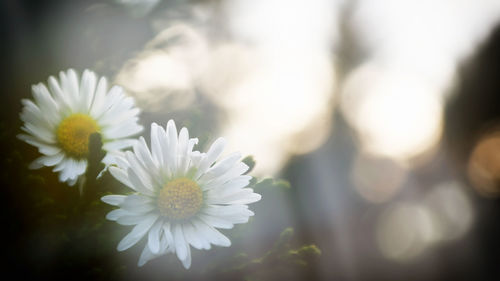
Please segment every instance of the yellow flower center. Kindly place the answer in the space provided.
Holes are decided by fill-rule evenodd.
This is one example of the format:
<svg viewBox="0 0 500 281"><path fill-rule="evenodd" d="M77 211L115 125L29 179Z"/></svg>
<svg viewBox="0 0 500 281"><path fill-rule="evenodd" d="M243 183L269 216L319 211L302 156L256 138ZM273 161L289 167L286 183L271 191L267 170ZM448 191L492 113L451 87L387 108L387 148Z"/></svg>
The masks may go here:
<svg viewBox="0 0 500 281"><path fill-rule="evenodd" d="M190 218L196 214L202 208L203 198L202 190L196 182L187 178L178 178L167 183L160 191L158 199L158 204L159 210L162 215L174 220L182 220Z"/></svg>
<svg viewBox="0 0 500 281"><path fill-rule="evenodd" d="M68 155L77 158L82 158L88 155L89 138L91 134L99 131L99 127L95 120L85 114L76 113L78 114L73 114L63 120L59 125L56 133L57 139L62 148L66 153Z"/></svg>

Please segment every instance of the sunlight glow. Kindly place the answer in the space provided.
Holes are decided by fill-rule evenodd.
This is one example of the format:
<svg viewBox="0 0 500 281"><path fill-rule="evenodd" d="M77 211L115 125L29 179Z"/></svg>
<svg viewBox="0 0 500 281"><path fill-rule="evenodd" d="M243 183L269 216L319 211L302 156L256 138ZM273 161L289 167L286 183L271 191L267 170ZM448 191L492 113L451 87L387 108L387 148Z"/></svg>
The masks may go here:
<svg viewBox="0 0 500 281"><path fill-rule="evenodd" d="M330 121L331 107L329 101L332 88L333 72L325 57L301 53L287 54L277 54L270 56L265 52L256 55L255 70L247 75L243 81L226 93L227 97L215 101L223 106L232 117L228 121L223 134L227 136L231 143L235 143L243 151L253 154L256 158L263 170L274 170L283 164L288 153L305 153L315 148L323 142L330 132Z"/></svg>
<svg viewBox="0 0 500 281"><path fill-rule="evenodd" d="M348 121L355 129L359 135L362 145L371 153L401 160L408 160L429 151L439 141L442 130L442 105L437 90L426 84L415 77L369 64L356 69L348 78L344 86L341 98L341 108Z"/></svg>
<svg viewBox="0 0 500 281"><path fill-rule="evenodd" d="M194 83L196 68L193 64L193 60L200 59L206 56L206 44L201 35L192 28L186 25L179 24L168 28L161 32L147 44L142 52L127 62L116 76L116 83L124 87L130 94L134 96L139 104L150 111L161 111L187 108L194 100Z"/></svg>
<svg viewBox="0 0 500 281"><path fill-rule="evenodd" d="M335 29L336 11L334 2L324 0L313 2L274 0L248 1L230 1L225 4L225 8L230 16L229 24L231 33L237 41L247 46L244 59L238 60L247 72L229 88L218 92L215 101L226 109L231 117L223 129L224 134L245 153L253 154L258 162L257 173L263 172L271 174L279 170L291 154L309 152L324 142L331 130L332 97L335 75L330 49L337 33Z"/></svg>
<svg viewBox="0 0 500 281"><path fill-rule="evenodd" d="M465 0L442 0L438 1L428 0L415 1L411 0L366 0L358 2L350 19L350 23L356 34L356 38L370 55L373 60L395 67L407 69L407 71L414 73L438 87L448 87L453 79L455 69L460 61L470 55L475 48L488 34L500 17L500 2L495 0L481 0L477 1ZM448 92L441 92L445 96Z"/></svg>

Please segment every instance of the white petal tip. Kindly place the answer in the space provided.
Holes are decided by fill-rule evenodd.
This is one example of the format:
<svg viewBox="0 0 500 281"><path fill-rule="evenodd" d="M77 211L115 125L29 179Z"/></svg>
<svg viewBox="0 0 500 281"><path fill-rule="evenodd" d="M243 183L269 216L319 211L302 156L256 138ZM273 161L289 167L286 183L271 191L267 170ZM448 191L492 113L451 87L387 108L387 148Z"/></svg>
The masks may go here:
<svg viewBox="0 0 500 281"><path fill-rule="evenodd" d="M180 258L178 259L182 261L186 259L187 255L186 251L176 251L177 255L177 257Z"/></svg>
<svg viewBox="0 0 500 281"><path fill-rule="evenodd" d="M120 242L117 247L117 251L121 251L119 252L127 250L127 249L131 247L129 246L124 245Z"/></svg>
<svg viewBox="0 0 500 281"><path fill-rule="evenodd" d="M191 265L190 261L189 263L187 262L182 261L182 263L185 269L189 269Z"/></svg>
<svg viewBox="0 0 500 281"><path fill-rule="evenodd" d="M28 168L33 170L42 168L43 166L43 164L42 164L35 160L34 162L33 160L33 162L29 164Z"/></svg>

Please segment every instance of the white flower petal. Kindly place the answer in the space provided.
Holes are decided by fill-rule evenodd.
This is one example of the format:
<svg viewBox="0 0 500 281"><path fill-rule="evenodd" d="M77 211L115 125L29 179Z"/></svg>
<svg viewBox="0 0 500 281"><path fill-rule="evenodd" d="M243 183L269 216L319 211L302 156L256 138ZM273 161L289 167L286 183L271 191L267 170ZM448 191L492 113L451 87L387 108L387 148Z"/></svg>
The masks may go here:
<svg viewBox="0 0 500 281"><path fill-rule="evenodd" d="M84 70L81 79L79 92L81 96L82 104L85 108L85 112L89 113L94 97L96 86L97 79L94 73L88 70Z"/></svg>
<svg viewBox="0 0 500 281"><path fill-rule="evenodd" d="M59 176L60 182L64 182L68 180L73 180L84 173L86 169L87 165L87 160L85 159L78 160L71 158L66 158L67 161L63 161L60 163L64 165L62 170ZM58 167L57 165L56 168Z"/></svg>
<svg viewBox="0 0 500 281"><path fill-rule="evenodd" d="M218 162L217 162L210 168L200 177L200 181L202 181L206 182L211 180L217 177L221 176L233 167L238 161L241 157L241 154L236 152L231 154L222 160Z"/></svg>
<svg viewBox="0 0 500 281"><path fill-rule="evenodd" d="M149 150L143 137L141 136L139 139L139 141L135 143L134 148L134 152L137 157L143 166L144 167L148 170L152 169L157 170L158 164L153 161L151 154Z"/></svg>
<svg viewBox="0 0 500 281"><path fill-rule="evenodd" d="M75 184L78 180L79 179L77 176L76 178L70 179L67 181L67 184L70 186L76 185Z"/></svg>
<svg viewBox="0 0 500 281"><path fill-rule="evenodd" d="M163 166L163 158L162 145L161 145L159 137L162 133L161 131L161 127L156 124L157 123L152 123L151 126L151 151L152 157L157 164L158 162L159 166Z"/></svg>
<svg viewBox="0 0 500 281"><path fill-rule="evenodd" d="M106 215L106 219L113 221L115 221L119 219L124 216L129 216L130 214L131 213L127 211L122 209L116 209L111 211Z"/></svg>
<svg viewBox="0 0 500 281"><path fill-rule="evenodd" d="M21 129L26 132L34 136L36 136L43 141L47 143L52 144L56 143L56 138L54 134L50 131L44 127L36 126L31 123L24 123L24 125Z"/></svg>
<svg viewBox="0 0 500 281"><path fill-rule="evenodd" d="M135 119L140 112L139 108L134 108L134 102L132 98L124 96L123 90L119 90L114 97L114 102L109 104L109 108L98 118L99 122L105 126L110 126L114 127L118 126L122 123L126 122L127 120L131 120Z"/></svg>
<svg viewBox="0 0 500 281"><path fill-rule="evenodd" d="M133 102L130 97L129 101L132 101L120 106L116 106L111 109L107 111L105 115L98 119L100 123L104 127L111 127L120 125L121 123L134 122L138 119L138 116L141 112L139 108L135 108Z"/></svg>
<svg viewBox="0 0 500 281"><path fill-rule="evenodd" d="M162 236L160 240L160 249L159 253L156 254L152 253L148 245L145 245L145 246L141 255L139 259L138 265L139 267L143 266L146 262L164 254L165 254L172 251L168 248L169 246L166 240L165 236Z"/></svg>
<svg viewBox="0 0 500 281"><path fill-rule="evenodd" d="M60 152L60 153L53 155L48 156L44 156L40 157L33 162L32 164L33 166L30 165L30 169L32 167L50 166L54 166L58 164L62 161L65 156L64 153Z"/></svg>
<svg viewBox="0 0 500 281"><path fill-rule="evenodd" d="M231 222L220 217L208 215L206 214L199 214L198 216L200 220L204 221L207 224L213 227L217 228L230 229L234 227L234 224Z"/></svg>
<svg viewBox="0 0 500 281"><path fill-rule="evenodd" d="M45 150L46 148L49 152L50 151L56 146L53 144L49 144L41 140L37 139L36 140L33 136L25 134L18 134L17 137L18 139L22 140L27 143L34 146L38 147L40 153L42 153L41 149Z"/></svg>
<svg viewBox="0 0 500 281"><path fill-rule="evenodd" d="M105 101L105 97L108 86L107 80L105 77L101 77L103 78L100 78L98 83L94 94L94 98L90 110L90 115L93 116L99 116L99 113L101 113L103 109Z"/></svg>
<svg viewBox="0 0 500 281"><path fill-rule="evenodd" d="M110 205L117 206L118 206L123 203L127 196L121 195L108 195L101 197L101 201L102 201Z"/></svg>
<svg viewBox="0 0 500 281"><path fill-rule="evenodd" d="M254 213L248 209L247 205L229 205L225 206L213 205L207 205L201 212L211 216L222 218L229 221L235 224L238 223L244 223L248 222L249 217L254 215Z"/></svg>
<svg viewBox="0 0 500 281"><path fill-rule="evenodd" d="M60 78L62 91L67 95L69 107L75 111L79 112L83 107L79 104L80 102L78 88L78 81L76 73L73 69L70 69L66 72L60 72Z"/></svg>
<svg viewBox="0 0 500 281"><path fill-rule="evenodd" d="M134 190L136 190L135 188L129 180L128 178L128 174L122 169L117 167L110 166L109 169L108 169L112 176L119 181L125 185L129 187Z"/></svg>
<svg viewBox="0 0 500 281"><path fill-rule="evenodd" d="M130 165L126 158L126 154L122 152L120 152L115 154L114 155L114 159L116 162L115 164L120 168L124 170L125 170L130 167Z"/></svg>
<svg viewBox="0 0 500 281"><path fill-rule="evenodd" d="M231 243L229 239L214 228L213 227L208 225L204 222L198 219L193 220L193 222L194 226L200 234L202 236L203 236L211 242L212 244L225 247L230 247Z"/></svg>
<svg viewBox="0 0 500 281"><path fill-rule="evenodd" d="M223 195L219 192L215 192L212 190L208 190L206 197L206 204L248 204L256 202L260 200L261 196L257 193L253 193L253 190L249 188L243 188L245 189L233 190L233 192Z"/></svg>
<svg viewBox="0 0 500 281"><path fill-rule="evenodd" d="M148 235L148 245L152 253L157 254L160 252L161 247L160 242L160 238L162 233L163 227L163 221L160 219L155 222L155 223L151 228Z"/></svg>
<svg viewBox="0 0 500 281"><path fill-rule="evenodd" d="M144 218L144 213L140 214L129 212L129 214L128 215L124 215L116 219L116 222L121 225L136 225L140 223Z"/></svg>
<svg viewBox="0 0 500 281"><path fill-rule="evenodd" d="M45 119L50 122L51 125L55 125L62 119L58 114L59 109L57 103L56 103L43 83L38 83L40 84L32 86L33 96Z"/></svg>
<svg viewBox="0 0 500 281"><path fill-rule="evenodd" d="M42 146L38 147L38 149L41 154L46 154L44 155L50 156L55 155L62 152L62 149L58 147L48 145L50 146Z"/></svg>
<svg viewBox="0 0 500 281"><path fill-rule="evenodd" d="M134 118L133 122L124 122L117 125L108 127L103 129L103 135L105 135L108 139L112 139L127 138L133 136L137 134L143 130L143 127L137 123L138 118Z"/></svg>
<svg viewBox="0 0 500 281"><path fill-rule="evenodd" d="M81 80L73 69L59 72L59 81L51 75L48 80L48 87L41 83L32 86L33 100L22 99L23 109L19 117L24 123L21 129L27 134L20 134L18 138L38 148L39 152L45 156L34 161L31 167L38 167L42 165L51 166L55 165L54 172L59 172L59 180L70 184L75 183L85 171L87 166L87 159L74 159L67 154L57 140L57 129L63 120L74 114L87 114L91 118L96 121L101 129L104 150L108 152L102 161L107 165L115 163L111 154L133 145L135 140L127 138L141 131L143 127L137 123L140 110L135 107L133 99L126 96L120 87L114 87L107 93L107 82L106 78L101 78L98 84L96 73L86 69L81 76ZM105 124L100 120L101 114ZM104 126L107 124L113 124L113 126Z"/></svg>
<svg viewBox="0 0 500 281"><path fill-rule="evenodd" d="M107 200L123 208L108 216L120 224L137 226L119 244L119 250L123 250L135 244L148 232L147 243L142 251L139 261L139 267L155 257L174 251L184 267L189 268L191 264L191 246L197 249L211 249L211 244L228 247L232 242L215 228L233 228L234 224L246 222L253 213L246 204L258 201L261 197L249 188L245 188L252 177L243 174L248 170L248 166L240 161L241 154L234 153L216 162L225 147L225 140L221 138L214 142L207 153L201 153L192 149L198 140L189 138L189 131L183 127L178 134L175 123L170 119L165 130L155 123L151 124L151 142L149 148L142 136L131 151L124 152L124 156L117 155L114 165L109 168L112 175L119 180L132 186L137 193L126 197L122 202L115 197ZM165 217L161 217L157 202L160 189L167 182L178 177L186 177L197 182L203 190L204 204L200 212L194 217L182 222L170 221ZM155 221L148 224L145 229L137 227L144 224L145 216L155 216ZM108 116L113 108L103 114ZM121 100L118 92L116 100Z"/></svg>
<svg viewBox="0 0 500 281"><path fill-rule="evenodd" d="M199 239L193 226L190 222L186 222L182 224L183 231L186 241L187 242L197 249L203 249L204 245L204 244L200 238Z"/></svg>
<svg viewBox="0 0 500 281"><path fill-rule="evenodd" d="M219 138L212 144L205 156L201 161L199 165L198 170L195 176L195 179L198 179L202 174L206 172L209 167L214 163L223 151L226 145L226 142L224 138Z"/></svg>
<svg viewBox="0 0 500 281"><path fill-rule="evenodd" d="M188 145L188 153L191 153L193 150L194 146L198 144L199 141L198 138L191 138L190 140L189 138Z"/></svg>
<svg viewBox="0 0 500 281"><path fill-rule="evenodd" d="M153 191L150 189L153 187L146 187L142 180L141 180L133 170L132 168L128 168L127 170L128 178L130 182L134 189L141 193L152 196L154 195Z"/></svg>
<svg viewBox="0 0 500 281"><path fill-rule="evenodd" d="M152 199L148 197L134 194L132 195L127 196L123 202L120 206L124 209L130 212L138 214L145 213L153 210L157 207L154 204Z"/></svg>
<svg viewBox="0 0 500 281"><path fill-rule="evenodd" d="M69 96L63 92L59 84L56 79L52 76L50 76L48 80L48 82L51 93L53 93L55 100L58 105L60 112L59 112L61 116L65 116L66 115L70 112L71 108L71 104L69 100Z"/></svg>
<svg viewBox="0 0 500 281"><path fill-rule="evenodd" d="M205 157L205 153L201 153L198 151L194 151L190 153L190 157L191 159L190 164L190 168L195 168L196 170L199 166L201 162L204 158Z"/></svg>
<svg viewBox="0 0 500 281"><path fill-rule="evenodd" d="M155 190L152 183L151 176L147 171L151 171L151 168L149 170L142 165L134 154L130 151L126 151L125 155L130 167L127 169L128 177L131 183L135 185L136 189L143 193L150 194Z"/></svg>
<svg viewBox="0 0 500 281"><path fill-rule="evenodd" d="M187 245L187 254L185 259L180 261L182 262L182 263L185 268L185 269L189 269L190 268L192 259L191 258L191 251L189 245Z"/></svg>
<svg viewBox="0 0 500 281"><path fill-rule="evenodd" d="M174 226L173 237L174 235L175 248L178 258L182 261L186 259L188 254L189 246L186 242L185 239L183 232L182 227L179 223Z"/></svg>
<svg viewBox="0 0 500 281"><path fill-rule="evenodd" d="M250 176L245 175L241 175L223 184L219 184L218 182L213 182L209 184L202 185L201 188L204 190L213 190L211 189L217 190L217 193L224 193L231 190L235 190L240 189L248 185L249 184L252 177Z"/></svg>
<svg viewBox="0 0 500 281"><path fill-rule="evenodd" d="M249 168L245 163L239 162L241 163L238 163L222 175L206 182L207 186L214 186L221 185L227 182L235 179L245 173Z"/></svg>
<svg viewBox="0 0 500 281"><path fill-rule="evenodd" d="M143 250L141 254L138 262L138 266L141 267L149 261L155 258L158 255L153 254L150 249L148 245L146 245Z"/></svg>
<svg viewBox="0 0 500 281"><path fill-rule="evenodd" d="M163 226L163 230L164 236L169 247L170 248L173 250L175 249L175 243L172 232L171 228L171 224L168 222L164 222Z"/></svg>
<svg viewBox="0 0 500 281"><path fill-rule="evenodd" d="M133 228L133 230L122 239L118 245L117 248L118 251L123 251L131 247L137 243L149 230L158 218L158 215L154 214L145 215L143 220Z"/></svg>
<svg viewBox="0 0 500 281"><path fill-rule="evenodd" d="M30 100L22 99L21 101L24 107L20 115L21 120L26 123L30 123L36 126L42 127L46 130L51 131L55 130L57 124L52 122L47 119L47 115L43 114L39 107Z"/></svg>
<svg viewBox="0 0 500 281"><path fill-rule="evenodd" d="M170 173L175 176L177 172L177 166L176 168L177 158L177 141L178 143L177 134L177 130L175 124L173 120L169 120L167 124L166 132L166 136L168 140L167 154L166 161L170 170Z"/></svg>
<svg viewBox="0 0 500 281"><path fill-rule="evenodd" d="M104 95L106 96L103 101L98 110L97 110L91 115L94 117L99 120L100 119L112 108L114 104L118 103L123 96L122 92L124 92L122 88L118 86L113 86L108 92L108 93Z"/></svg>
<svg viewBox="0 0 500 281"><path fill-rule="evenodd" d="M45 166L43 164L36 160L35 160L29 164L28 167L28 168L33 170L42 168L43 167Z"/></svg>
<svg viewBox="0 0 500 281"><path fill-rule="evenodd" d="M189 134L187 129L183 127L180 131L179 135L177 151L177 171L178 175L184 175L186 174L189 162L189 156L188 152L189 144Z"/></svg>
<svg viewBox="0 0 500 281"><path fill-rule="evenodd" d="M134 101L131 97L127 97L124 93L124 91L120 86L116 86L111 90L114 90L113 98L113 102L108 101L107 108L99 118L103 123L108 124L117 124L112 121L117 116L118 116L132 108L134 105Z"/></svg>
<svg viewBox="0 0 500 281"><path fill-rule="evenodd" d="M54 172L58 172L63 171L68 164L69 164L70 158L64 158L59 164L55 166L53 170Z"/></svg>
<svg viewBox="0 0 500 281"><path fill-rule="evenodd" d="M76 161L76 167L75 165L77 175L80 175L86 172L87 164L87 160L85 159L81 159Z"/></svg>

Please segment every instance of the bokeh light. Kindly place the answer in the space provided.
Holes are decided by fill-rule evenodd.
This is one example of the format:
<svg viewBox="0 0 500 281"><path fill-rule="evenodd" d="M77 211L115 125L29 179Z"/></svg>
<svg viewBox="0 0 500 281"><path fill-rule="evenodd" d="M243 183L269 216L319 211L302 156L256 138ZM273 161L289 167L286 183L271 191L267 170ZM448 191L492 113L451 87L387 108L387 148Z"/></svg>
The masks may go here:
<svg viewBox="0 0 500 281"><path fill-rule="evenodd" d="M465 192L466 188L461 184L454 181L450 181L439 184L426 194L426 198L424 199L424 203L434 214L435 224L438 234L438 240L445 241L455 240L465 235L472 225L474 220L474 212L469 197Z"/></svg>
<svg viewBox="0 0 500 281"><path fill-rule="evenodd" d="M493 0L469 1L467 0L443 0L439 1L425 0L420 1L404 0L384 0L380 1L358 1L354 6L352 15L349 21L360 43L373 60L383 63L392 67L405 69L404 72L414 73L436 87L447 88L454 78L455 70L459 62L471 53L474 49L487 35L500 16L500 2ZM440 94L446 95L447 91Z"/></svg>
<svg viewBox="0 0 500 281"><path fill-rule="evenodd" d="M395 203L385 209L379 217L376 232L376 241L381 252L387 259L403 262L409 262L440 244L449 243L464 236L470 229L474 221L474 214L469 197L465 192L465 187L455 181L448 181L434 186L425 195L422 201L406 201Z"/></svg>
<svg viewBox="0 0 500 281"><path fill-rule="evenodd" d="M215 0L201 1L163 0L47 1L6 1L2 18L7 34L1 44L7 71L2 81L5 121L0 123L3 151L0 178L5 189L5 216L16 231L6 232L9 250L14 253L10 263L49 272L92 271L95 276L108 274L120 280L161 279L167 276L173 280L240 280L234 277L204 276L204 270L221 260L248 260L252 269L239 276L251 280L277 280L268 276L291 280L495 280L487 277L498 276L500 172L500 114L499 105L500 41L500 0L359 0L355 1L331 0ZM68 212L92 221L101 210L91 214L73 211L80 194L59 183L50 169L32 171L25 168L38 152L27 148L13 137L19 132L20 99L30 97L29 86L70 67L80 72L87 67L109 78L109 82L123 87L140 108L147 141L150 121L165 125L170 118L200 140L195 148L205 152L214 139L222 135L229 144L223 155L235 150L254 159L255 192L262 193L262 200L250 208L256 213L247 226L222 231L234 240L232 247L193 252L193 271L187 272L166 257L137 269L137 248L125 253L116 253L116 243L125 231L105 224L103 215L97 227L87 227L99 235L86 235ZM284 256L296 256L295 245L316 245L322 253L306 263L290 263L282 267L276 266ZM294 228L292 246L270 264L266 259L285 228ZM97 192L108 192L107 188L119 188L105 172Z"/></svg>
<svg viewBox="0 0 500 281"><path fill-rule="evenodd" d="M396 70L390 70L374 64L367 64L360 67L350 74L343 88L341 99L341 108L348 121L358 134L363 147L371 153L404 161L410 160L431 150L439 142L442 131L442 103L438 90L416 77Z"/></svg>
<svg viewBox="0 0 500 281"><path fill-rule="evenodd" d="M394 197L404 183L407 177L407 168L401 164L389 158L383 158L364 153L359 153L355 160L351 169L351 180L358 193L365 199L374 203L381 203L389 201L393 197Z"/></svg>
<svg viewBox="0 0 500 281"><path fill-rule="evenodd" d="M165 29L145 45L144 50L135 57L126 62L116 76L115 81L126 89L130 94L134 96L139 104L153 112L164 112L170 110L184 109L193 102L195 89L196 69L197 65L192 62L206 57L207 44L202 36L193 28L186 25L178 24Z"/></svg>
<svg viewBox="0 0 500 281"><path fill-rule="evenodd" d="M382 254L387 258L398 261L405 262L410 260L423 253L426 248L437 239L438 232L433 222L433 215L427 208L420 204L407 202L405 203L397 203L386 210L381 216L377 226L376 237L379 248Z"/></svg>
<svg viewBox="0 0 500 281"><path fill-rule="evenodd" d="M467 170L468 172L468 176L472 184L481 195L488 196L496 196L500 195L500 131L496 130L490 131L483 134L476 142L469 158Z"/></svg>

